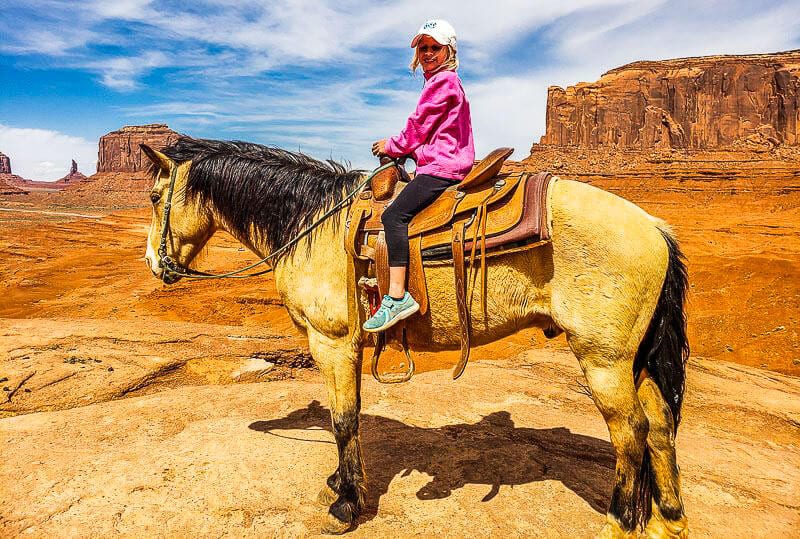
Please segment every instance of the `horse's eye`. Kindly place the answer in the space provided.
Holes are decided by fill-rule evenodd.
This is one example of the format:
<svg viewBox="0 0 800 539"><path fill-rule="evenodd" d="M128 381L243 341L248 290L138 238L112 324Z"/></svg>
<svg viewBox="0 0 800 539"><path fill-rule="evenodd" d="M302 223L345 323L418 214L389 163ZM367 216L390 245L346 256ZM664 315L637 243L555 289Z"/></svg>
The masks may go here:
<svg viewBox="0 0 800 539"><path fill-rule="evenodd" d="M151 192L150 197L150 199L153 204L157 204L159 201L161 197L160 193L155 192Z"/></svg>

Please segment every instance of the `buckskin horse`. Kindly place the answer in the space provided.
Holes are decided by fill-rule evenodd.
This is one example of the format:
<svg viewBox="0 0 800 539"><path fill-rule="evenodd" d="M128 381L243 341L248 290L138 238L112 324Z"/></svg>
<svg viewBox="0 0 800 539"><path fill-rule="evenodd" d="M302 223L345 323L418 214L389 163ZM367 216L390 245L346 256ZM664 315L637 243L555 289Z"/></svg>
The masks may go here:
<svg viewBox="0 0 800 539"><path fill-rule="evenodd" d="M473 340L479 343L497 340L527 326L562 330L585 375L591 396L606 422L616 457L616 472L611 499L601 537L636 537L642 528L649 537L686 537L689 531L681 497L675 443L684 391L685 367L689 352L684 307L688 279L682 253L668 225L622 198L581 182L557 180L550 191L551 242L538 248L514 251L487 260L484 294L487 307L473 318ZM340 462L317 498L329 507L323 532L343 533L351 529L360 513L367 488L359 437L360 390L363 338L360 316L354 318L348 308L349 261L343 245L347 217L346 196L365 176L332 161L321 162L302 154L249 143L182 138L162 151L141 147L154 165L154 183L150 195L153 209L145 259L153 274L168 284L181 278L176 266L188 273L193 260L216 231L225 230L260 257L279 252L272 262L276 287L293 322L304 332L327 391ZM427 316L415 318L408 336L413 347L417 334L428 348L458 348L460 333L452 270L440 264L425 268L430 308ZM328 214L328 218L307 234L309 226ZM299 234L305 237L291 246Z"/></svg>

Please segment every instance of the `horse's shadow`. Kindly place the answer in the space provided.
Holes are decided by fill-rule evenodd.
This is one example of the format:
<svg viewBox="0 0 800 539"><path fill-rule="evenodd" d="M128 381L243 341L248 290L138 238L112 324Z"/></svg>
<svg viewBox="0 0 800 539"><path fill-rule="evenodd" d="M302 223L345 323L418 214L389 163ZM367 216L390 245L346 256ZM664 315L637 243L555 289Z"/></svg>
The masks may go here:
<svg viewBox="0 0 800 539"><path fill-rule="evenodd" d="M498 494L501 485L519 485L537 481L556 480L574 492L600 513L605 513L610 499L610 486L613 482L615 458L611 445L604 440L572 433L567 428L517 428L507 410L490 414L473 424L457 424L434 428L410 426L400 421L376 415L362 414L362 446L369 483L364 517L371 518L377 513L380 497L387 492L392 479L401 473L404 478L415 469L433 478L416 493L419 499L428 500L448 497L452 491L469 483L490 485L488 492L480 501L489 501ZM305 408L293 411L283 418L254 422L248 428L265 433L285 429L330 428L330 413L315 400ZM319 478L321 487L325 478Z"/></svg>

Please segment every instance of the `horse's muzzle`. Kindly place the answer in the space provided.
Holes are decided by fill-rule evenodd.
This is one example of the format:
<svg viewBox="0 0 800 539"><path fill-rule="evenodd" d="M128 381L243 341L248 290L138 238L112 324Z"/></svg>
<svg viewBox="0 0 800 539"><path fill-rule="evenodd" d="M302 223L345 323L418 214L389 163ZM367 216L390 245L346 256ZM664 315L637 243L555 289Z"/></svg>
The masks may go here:
<svg viewBox="0 0 800 539"><path fill-rule="evenodd" d="M169 285L173 284L179 281L182 277L172 272L162 269L160 276L159 276L163 283Z"/></svg>
<svg viewBox="0 0 800 539"><path fill-rule="evenodd" d="M161 264L160 260L157 264L156 268L153 267L153 263L149 257L145 257L145 263L153 275L164 283L169 285L175 283L180 280L182 276L170 271Z"/></svg>

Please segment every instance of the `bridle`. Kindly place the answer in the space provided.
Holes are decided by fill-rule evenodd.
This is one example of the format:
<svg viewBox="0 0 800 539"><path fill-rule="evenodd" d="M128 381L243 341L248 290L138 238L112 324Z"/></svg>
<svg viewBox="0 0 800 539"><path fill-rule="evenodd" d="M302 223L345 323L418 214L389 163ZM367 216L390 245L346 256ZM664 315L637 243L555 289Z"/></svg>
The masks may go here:
<svg viewBox="0 0 800 539"><path fill-rule="evenodd" d="M394 159L375 169L361 182L339 202L327 211L319 218L282 246L266 257L252 264L237 270L221 274L213 274L182 267L175 262L166 252L166 247L172 201L177 174L178 163L171 164L170 180L165 203L160 242L158 250L159 265L163 270L161 278L164 283L169 284L168 276L179 276L184 278L199 279L244 278L259 276L273 271L273 267L252 273L242 274L260 265L268 263L284 253L326 220L341 209L367 185L376 174L397 164Z"/></svg>

